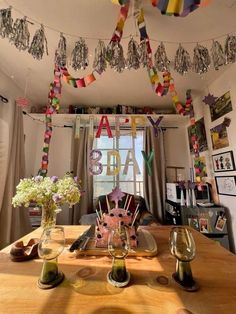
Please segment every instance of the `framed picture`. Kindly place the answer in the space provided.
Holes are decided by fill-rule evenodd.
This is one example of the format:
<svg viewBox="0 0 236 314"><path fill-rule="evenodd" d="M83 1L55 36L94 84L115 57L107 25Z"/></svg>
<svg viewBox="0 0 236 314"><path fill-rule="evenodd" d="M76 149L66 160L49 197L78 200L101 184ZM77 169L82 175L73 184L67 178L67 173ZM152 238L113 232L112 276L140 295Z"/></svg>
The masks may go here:
<svg viewBox="0 0 236 314"><path fill-rule="evenodd" d="M208 233L209 232L208 227L208 219L206 218L200 218L199 221L199 226L200 232L204 233Z"/></svg>
<svg viewBox="0 0 236 314"><path fill-rule="evenodd" d="M216 177L215 177L217 189L218 194L233 196L236 196L236 176L218 176Z"/></svg>
<svg viewBox="0 0 236 314"><path fill-rule="evenodd" d="M193 126L189 126L188 129L188 133L190 152L193 153L194 153L194 151L191 137L196 133L198 139L199 149L200 152L206 151L208 149L206 133L205 127L204 118L202 118L197 121L196 122L195 127Z"/></svg>
<svg viewBox="0 0 236 314"><path fill-rule="evenodd" d="M222 123L211 129L210 130L211 137L213 150L219 149L222 148L229 146L228 136L226 126Z"/></svg>
<svg viewBox="0 0 236 314"><path fill-rule="evenodd" d="M219 118L231 111L233 110L231 101L230 92L228 91L222 96L218 98L214 104L210 106L211 121L214 121Z"/></svg>
<svg viewBox="0 0 236 314"><path fill-rule="evenodd" d="M235 164L234 160L233 151L228 151L226 152L221 153L213 155L212 156L213 162L213 166L214 172L219 172L234 171L235 169Z"/></svg>

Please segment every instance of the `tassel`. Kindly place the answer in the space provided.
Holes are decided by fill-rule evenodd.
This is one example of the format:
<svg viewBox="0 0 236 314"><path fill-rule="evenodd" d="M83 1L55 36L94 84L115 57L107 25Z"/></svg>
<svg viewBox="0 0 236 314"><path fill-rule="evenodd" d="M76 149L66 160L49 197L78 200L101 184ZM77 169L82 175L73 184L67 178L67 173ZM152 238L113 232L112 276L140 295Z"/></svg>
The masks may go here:
<svg viewBox="0 0 236 314"><path fill-rule="evenodd" d="M60 34L60 39L58 44L58 48L57 48L55 56L55 64L59 67L65 67L66 65L66 39L63 35L63 33Z"/></svg>
<svg viewBox="0 0 236 314"><path fill-rule="evenodd" d="M209 53L207 48L197 44L197 45L194 49L193 65L193 69L196 73L201 74L205 73L207 72L211 62Z"/></svg>
<svg viewBox="0 0 236 314"><path fill-rule="evenodd" d="M72 68L76 71L81 69L84 70L88 65L88 48L83 38L80 38L75 44L75 48L73 49L71 57L72 61Z"/></svg>
<svg viewBox="0 0 236 314"><path fill-rule="evenodd" d="M149 57L147 44L145 39L143 40L142 40L139 47L140 51L140 65L141 63L143 67L148 67L149 63Z"/></svg>
<svg viewBox="0 0 236 314"><path fill-rule="evenodd" d="M211 50L212 54L212 58L215 70L218 70L220 66L224 65L226 64L226 60L223 49L221 45L218 41L214 41L213 39L213 42Z"/></svg>
<svg viewBox="0 0 236 314"><path fill-rule="evenodd" d="M236 37L231 35L230 37L228 34L225 44L225 48L226 62L227 64L235 62L236 58Z"/></svg>
<svg viewBox="0 0 236 314"><path fill-rule="evenodd" d="M106 56L110 65L111 68L114 68L114 70L120 73L125 69L125 60L123 52L123 48L120 43L116 41L117 42L111 41L113 42L110 42L107 48L107 52Z"/></svg>
<svg viewBox="0 0 236 314"><path fill-rule="evenodd" d="M46 54L48 55L47 39L46 38L43 25L41 25L41 28L37 30L33 38L32 42L28 51L35 59L40 60L42 59L44 52L44 42L45 44Z"/></svg>
<svg viewBox="0 0 236 314"><path fill-rule="evenodd" d="M13 20L11 16L11 7L8 7L10 8L0 10L0 36L3 38L9 37L12 32L13 28L12 27Z"/></svg>
<svg viewBox="0 0 236 314"><path fill-rule="evenodd" d="M162 72L169 71L169 66L170 62L167 57L165 49L164 44L161 42L157 49L155 54L154 57L154 64L157 69Z"/></svg>
<svg viewBox="0 0 236 314"><path fill-rule="evenodd" d="M93 68L100 74L104 72L105 71L107 66L106 57L106 49L105 45L103 41L99 40L98 45L95 49L95 56L93 64Z"/></svg>
<svg viewBox="0 0 236 314"><path fill-rule="evenodd" d="M11 42L15 45L17 49L21 50L25 50L29 48L29 42L30 34L28 28L28 23L26 17L22 18L24 19L16 19L15 24L14 22L12 33L10 36L10 42Z"/></svg>
<svg viewBox="0 0 236 314"><path fill-rule="evenodd" d="M182 44L180 44L178 49L176 53L174 64L174 68L178 73L182 75L188 73L188 72L191 68L191 62L189 53L180 45Z"/></svg>
<svg viewBox="0 0 236 314"><path fill-rule="evenodd" d="M139 53L139 46L137 42L132 38L131 38L128 44L128 49L126 63L128 69L130 69L132 68L136 70L136 69L140 68Z"/></svg>

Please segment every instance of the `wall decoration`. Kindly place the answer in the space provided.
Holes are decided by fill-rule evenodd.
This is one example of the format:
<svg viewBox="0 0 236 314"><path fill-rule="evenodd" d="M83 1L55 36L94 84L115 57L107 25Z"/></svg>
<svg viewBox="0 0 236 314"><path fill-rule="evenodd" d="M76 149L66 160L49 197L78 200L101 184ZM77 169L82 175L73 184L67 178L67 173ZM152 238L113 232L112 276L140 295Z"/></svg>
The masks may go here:
<svg viewBox="0 0 236 314"><path fill-rule="evenodd" d="M228 136L227 133L226 127L223 123L219 125L218 125L210 130L211 137L213 150L219 149L222 148L229 146Z"/></svg>
<svg viewBox="0 0 236 314"><path fill-rule="evenodd" d="M196 176L203 178L201 177L207 177L206 165L206 161L205 156L200 156L202 157L195 157L194 160L194 165Z"/></svg>
<svg viewBox="0 0 236 314"><path fill-rule="evenodd" d="M198 139L199 151L200 152L202 152L208 149L206 134L205 127L204 118L202 118L197 121L196 120L195 126L192 126L188 127L188 131L190 150L192 154L194 151L193 143L192 142L191 138L195 131Z"/></svg>
<svg viewBox="0 0 236 314"><path fill-rule="evenodd" d="M213 155L212 156L213 162L213 166L214 172L220 172L231 171L235 170L235 164L234 160L233 151L227 151L225 152Z"/></svg>
<svg viewBox="0 0 236 314"><path fill-rule="evenodd" d="M222 96L217 99L214 104L213 103L210 107L211 121L215 121L217 119L233 110L231 101L230 92L228 91Z"/></svg>
<svg viewBox="0 0 236 314"><path fill-rule="evenodd" d="M215 177L217 188L217 193L223 195L236 196L236 176L218 176L216 177Z"/></svg>
<svg viewBox="0 0 236 314"><path fill-rule="evenodd" d="M211 106L210 107L214 105L216 100L217 100L217 96L216 98L213 94L208 93L208 95L204 97L202 101L207 105Z"/></svg>

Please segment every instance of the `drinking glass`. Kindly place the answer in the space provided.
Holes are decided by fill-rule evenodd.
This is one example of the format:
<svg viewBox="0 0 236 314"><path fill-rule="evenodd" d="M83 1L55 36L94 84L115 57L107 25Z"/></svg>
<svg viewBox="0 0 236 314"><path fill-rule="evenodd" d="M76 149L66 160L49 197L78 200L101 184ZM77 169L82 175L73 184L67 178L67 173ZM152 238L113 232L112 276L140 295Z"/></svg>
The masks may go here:
<svg viewBox="0 0 236 314"><path fill-rule="evenodd" d="M64 227L55 226L57 227L48 228L44 229L40 239L38 247L38 251L39 257L43 259L43 265L40 277L38 281L38 286L43 289L49 289L54 287L61 283L64 278L64 274L60 271L58 271L58 264L57 259L64 249L65 244Z"/></svg>
<svg viewBox="0 0 236 314"><path fill-rule="evenodd" d="M122 287L128 284L128 283L130 279L130 275L128 271L126 270L125 259L130 249L129 239L129 235L127 229L128 228L122 227L121 228L115 229L110 231L108 242L108 250L112 257L112 268L107 277L108 281L109 282L113 285L118 287Z"/></svg>
<svg viewBox="0 0 236 314"><path fill-rule="evenodd" d="M176 272L172 276L177 283L187 290L191 290L192 291L197 290L198 286L194 280L192 274L190 263L194 258L196 253L196 249L194 240L192 234L190 230L184 227L175 227L171 229L170 238L170 246L171 254L177 258L176 265Z"/></svg>

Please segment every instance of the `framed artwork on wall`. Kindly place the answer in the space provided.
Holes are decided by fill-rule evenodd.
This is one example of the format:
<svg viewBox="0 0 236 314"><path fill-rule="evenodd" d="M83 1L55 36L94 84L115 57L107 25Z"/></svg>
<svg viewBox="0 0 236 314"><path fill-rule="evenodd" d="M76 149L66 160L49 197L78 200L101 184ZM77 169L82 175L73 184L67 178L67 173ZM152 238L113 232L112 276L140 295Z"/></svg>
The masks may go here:
<svg viewBox="0 0 236 314"><path fill-rule="evenodd" d="M229 146L228 136L226 126L222 123L211 129L210 130L211 137L213 150L219 149L222 148Z"/></svg>
<svg viewBox="0 0 236 314"><path fill-rule="evenodd" d="M218 194L232 196L236 196L236 176L217 176L215 177L217 189Z"/></svg>
<svg viewBox="0 0 236 314"><path fill-rule="evenodd" d="M188 129L188 133L190 152L193 153L194 153L193 145L192 142L191 138L195 131L198 139L199 149L200 152L206 151L208 149L206 133L205 127L204 118L202 118L198 120L195 125L196 129L197 130L194 130L194 126L189 126Z"/></svg>
<svg viewBox="0 0 236 314"><path fill-rule="evenodd" d="M212 122L221 117L229 112L233 110L231 100L230 93L229 91L227 92L216 100L216 102L212 105L210 107L211 120Z"/></svg>
<svg viewBox="0 0 236 314"><path fill-rule="evenodd" d="M212 155L213 165L214 172L219 172L234 171L235 169L235 164L234 160L233 151L228 151L221 153Z"/></svg>

